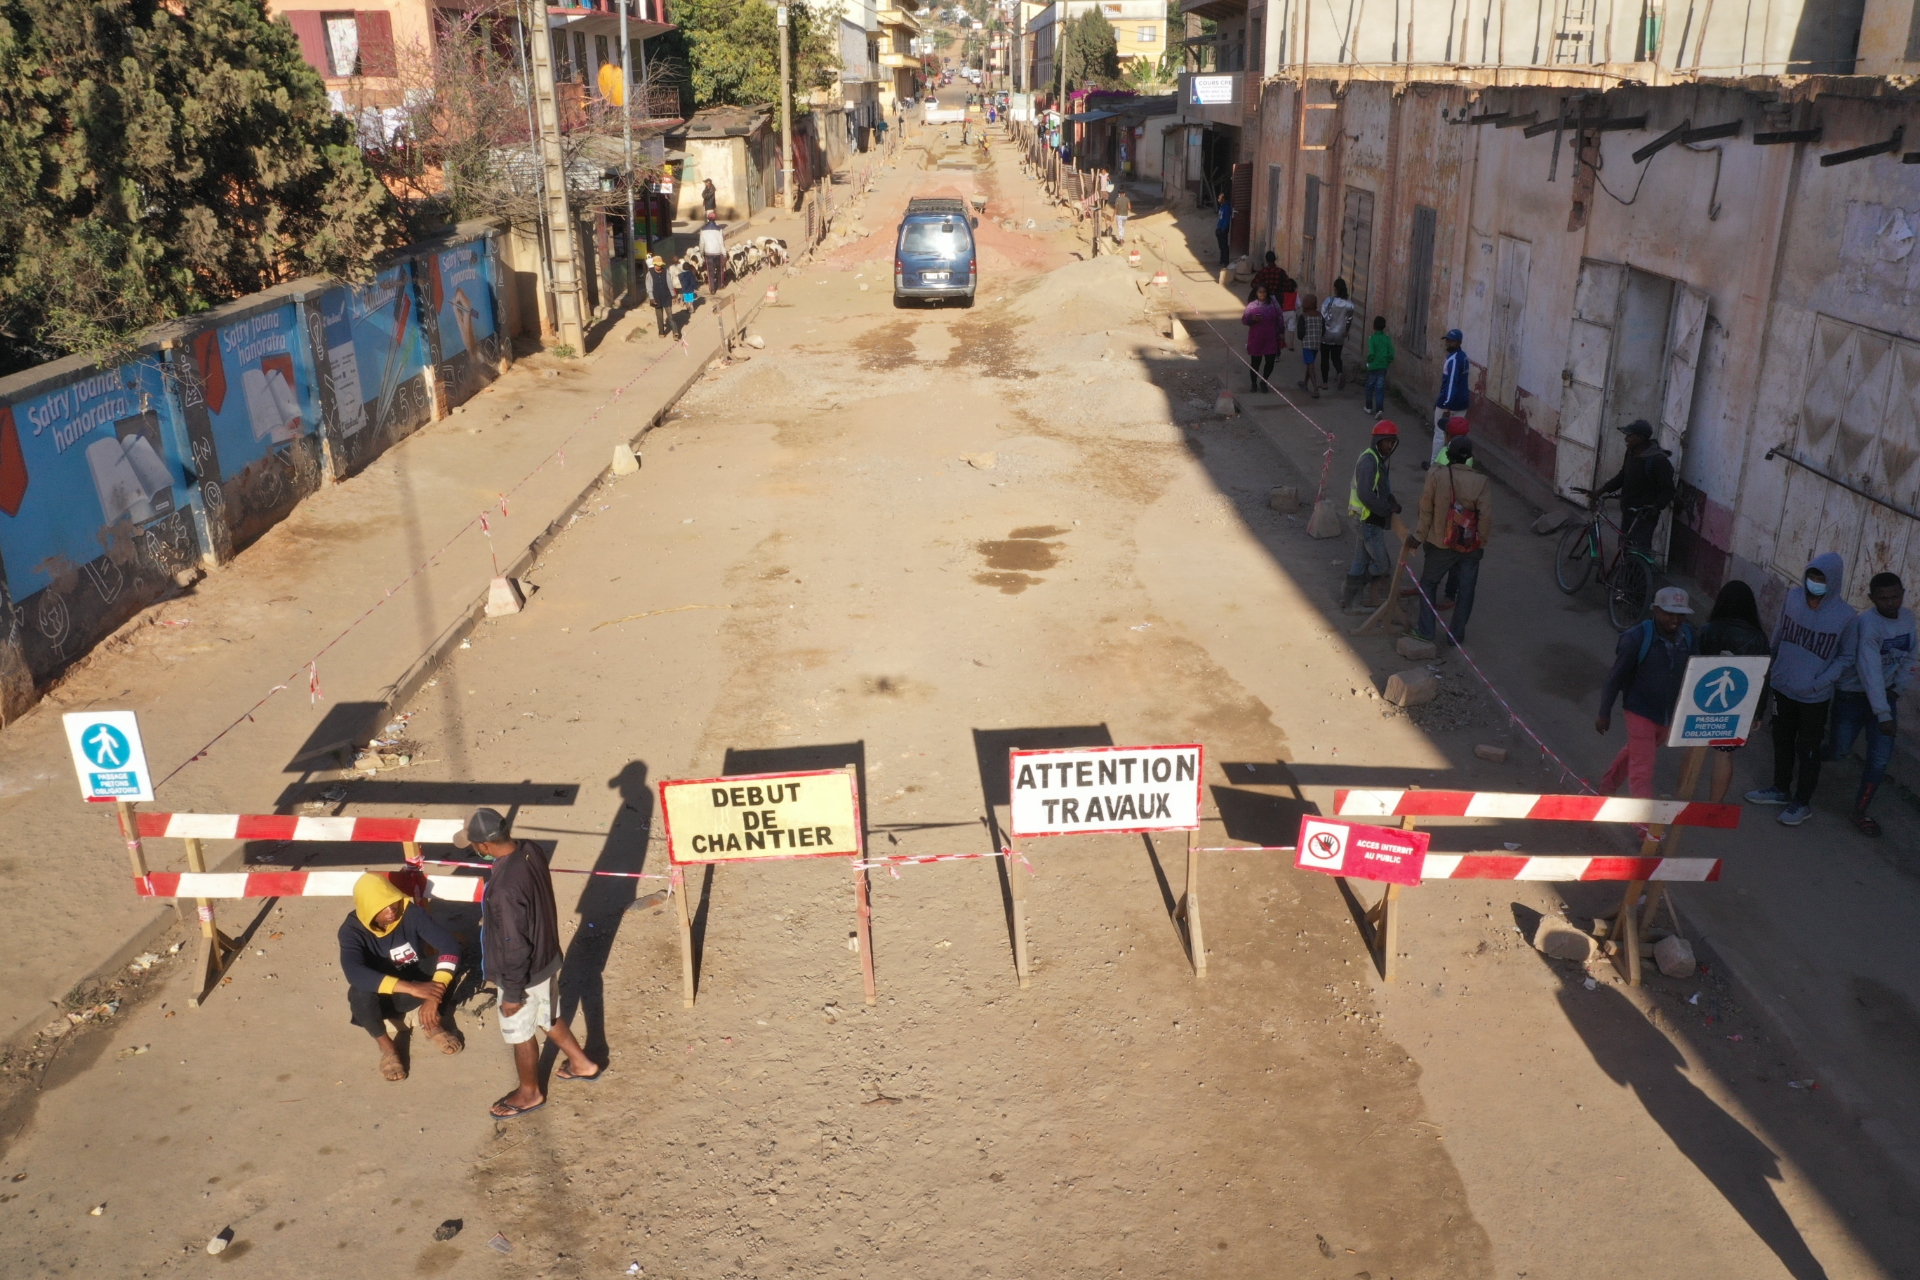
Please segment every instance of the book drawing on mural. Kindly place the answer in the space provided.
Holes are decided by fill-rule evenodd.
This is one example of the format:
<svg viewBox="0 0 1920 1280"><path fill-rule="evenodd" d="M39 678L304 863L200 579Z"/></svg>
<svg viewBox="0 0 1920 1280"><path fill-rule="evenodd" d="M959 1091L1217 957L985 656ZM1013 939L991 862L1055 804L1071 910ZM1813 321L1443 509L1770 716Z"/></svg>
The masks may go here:
<svg viewBox="0 0 1920 1280"><path fill-rule="evenodd" d="M299 438L302 419L295 393L284 372L279 368L265 366L243 370L242 385L253 435L256 441L269 438L276 444L289 442Z"/></svg>
<svg viewBox="0 0 1920 1280"><path fill-rule="evenodd" d="M107 435L87 445L86 456L107 526L125 518L140 526L173 512L172 479L161 456L141 428L145 415L116 424L126 429L124 434Z"/></svg>

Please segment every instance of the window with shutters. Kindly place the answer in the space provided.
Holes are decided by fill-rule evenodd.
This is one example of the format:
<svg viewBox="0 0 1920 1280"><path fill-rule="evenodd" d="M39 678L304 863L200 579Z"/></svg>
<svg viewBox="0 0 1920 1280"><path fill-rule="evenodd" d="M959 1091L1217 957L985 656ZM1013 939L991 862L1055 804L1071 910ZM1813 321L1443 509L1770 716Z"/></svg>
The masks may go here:
<svg viewBox="0 0 1920 1280"><path fill-rule="evenodd" d="M327 64L325 74L334 77L350 77L359 74L360 44L357 18L353 12L331 12L322 14L322 26Z"/></svg>
<svg viewBox="0 0 1920 1280"><path fill-rule="evenodd" d="M1410 250L1406 316L1402 337L1405 345L1411 353L1422 356L1429 354L1428 332L1437 221L1437 212L1429 207L1415 206Z"/></svg>

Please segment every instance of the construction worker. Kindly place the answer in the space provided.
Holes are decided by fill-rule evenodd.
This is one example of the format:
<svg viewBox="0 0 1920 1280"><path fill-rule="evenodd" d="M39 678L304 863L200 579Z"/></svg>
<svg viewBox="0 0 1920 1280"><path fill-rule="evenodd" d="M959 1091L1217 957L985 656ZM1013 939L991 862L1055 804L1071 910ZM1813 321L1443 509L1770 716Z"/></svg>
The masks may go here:
<svg viewBox="0 0 1920 1280"><path fill-rule="evenodd" d="M1387 579L1394 570L1385 534L1393 516L1401 511L1401 505L1392 494L1389 462L1399 443L1398 427L1384 419L1373 426L1370 445L1357 460L1350 490L1349 509L1356 522L1356 545L1339 601L1343 610L1352 608L1362 592L1370 583Z"/></svg>

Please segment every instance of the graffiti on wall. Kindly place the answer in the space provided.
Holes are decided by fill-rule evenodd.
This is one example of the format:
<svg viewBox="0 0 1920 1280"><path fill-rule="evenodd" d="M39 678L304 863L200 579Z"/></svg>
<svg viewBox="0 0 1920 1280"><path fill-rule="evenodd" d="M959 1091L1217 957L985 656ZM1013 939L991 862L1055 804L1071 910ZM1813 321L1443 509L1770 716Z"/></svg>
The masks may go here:
<svg viewBox="0 0 1920 1280"><path fill-rule="evenodd" d="M372 458L428 420L427 354L407 263L380 272L370 284L332 288L309 300L309 317L330 446L336 478L354 473Z"/></svg>
<svg viewBox="0 0 1920 1280"><path fill-rule="evenodd" d="M424 297L423 316L436 369L436 380L445 406L461 403L497 377L500 355L489 256L483 241L473 241L415 259Z"/></svg>

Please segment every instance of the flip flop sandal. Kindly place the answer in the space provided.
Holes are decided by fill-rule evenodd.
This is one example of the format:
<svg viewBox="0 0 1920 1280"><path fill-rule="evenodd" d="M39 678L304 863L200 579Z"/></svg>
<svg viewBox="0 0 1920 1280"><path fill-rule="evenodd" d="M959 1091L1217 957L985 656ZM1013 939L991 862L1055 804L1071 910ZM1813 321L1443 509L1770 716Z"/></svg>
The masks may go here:
<svg viewBox="0 0 1920 1280"><path fill-rule="evenodd" d="M600 1080L607 1072L608 1068L601 1065L594 1075L588 1076L577 1075L568 1070L569 1064L564 1062L554 1071L555 1078L564 1081L574 1081L590 1083Z"/></svg>
<svg viewBox="0 0 1920 1280"><path fill-rule="evenodd" d="M488 1112L492 1119L501 1120L517 1118L541 1109L546 1103L545 1098L541 1102L527 1107L518 1107L506 1102L504 1098L491 1106ZM504 1114L495 1108L505 1108Z"/></svg>

